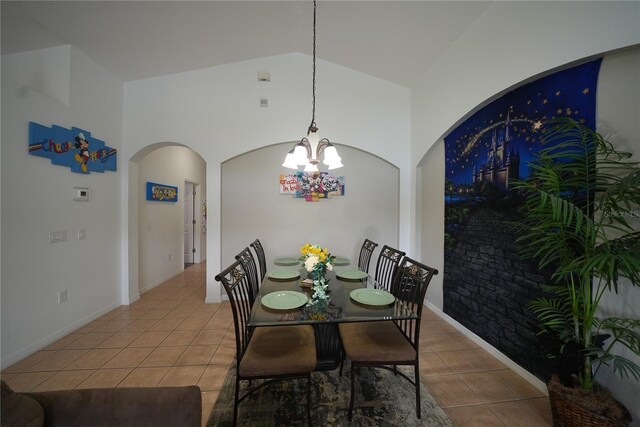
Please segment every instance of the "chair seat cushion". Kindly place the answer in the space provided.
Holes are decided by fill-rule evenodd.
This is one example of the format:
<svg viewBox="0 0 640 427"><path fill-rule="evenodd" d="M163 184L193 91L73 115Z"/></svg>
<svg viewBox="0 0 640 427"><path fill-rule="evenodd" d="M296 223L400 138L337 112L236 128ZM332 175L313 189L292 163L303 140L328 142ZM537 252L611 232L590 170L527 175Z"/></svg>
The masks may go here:
<svg viewBox="0 0 640 427"><path fill-rule="evenodd" d="M379 321L375 322L342 323L338 325L346 356L352 361L357 362L395 363L399 364L403 362L410 363L415 362L417 355L416 350L392 321Z"/></svg>
<svg viewBox="0 0 640 427"><path fill-rule="evenodd" d="M267 327L256 327L239 366L239 373L241 377L273 377L281 375L313 372L316 367L316 347L313 327L306 325L291 325L287 326Z"/></svg>

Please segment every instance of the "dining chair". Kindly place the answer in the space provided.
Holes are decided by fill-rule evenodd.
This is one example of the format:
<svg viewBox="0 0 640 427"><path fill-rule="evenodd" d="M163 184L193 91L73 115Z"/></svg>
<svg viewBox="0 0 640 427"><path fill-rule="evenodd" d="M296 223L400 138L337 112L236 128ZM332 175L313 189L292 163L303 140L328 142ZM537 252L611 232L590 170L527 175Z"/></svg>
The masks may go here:
<svg viewBox="0 0 640 427"><path fill-rule="evenodd" d="M248 246L234 257L235 259L240 261L244 269L249 277L250 285L251 292L249 296L251 305L253 305L259 290L259 288L261 281L258 276L258 273L256 264L255 259Z"/></svg>
<svg viewBox="0 0 640 427"><path fill-rule="evenodd" d="M373 253L378 244L366 238L361 248L358 260L358 269L365 272L368 272L370 261Z"/></svg>
<svg viewBox="0 0 640 427"><path fill-rule="evenodd" d="M264 280L266 273L266 261L264 249L259 239L254 240L250 245L254 250L256 254L258 260L260 277L260 281Z"/></svg>
<svg viewBox="0 0 640 427"><path fill-rule="evenodd" d="M393 248L385 244L381 250L377 260L374 279L378 283L378 287L389 292L391 291L391 286L395 276L396 271L402 259L406 253L402 251Z"/></svg>
<svg viewBox="0 0 640 427"><path fill-rule="evenodd" d="M425 294L432 277L438 273L436 270L410 258L405 257L398 268L391 289L393 295L416 315L416 319L406 319L368 322L342 323L338 325L345 355L351 362L351 390L349 408L349 419L351 421L354 403L355 376L357 368L376 367L390 370L406 379L415 386L416 400L416 416L421 419L419 364L419 350L420 322ZM396 369L398 365L414 366L414 380Z"/></svg>
<svg viewBox="0 0 640 427"><path fill-rule="evenodd" d="M268 326L251 328L247 327L251 309L250 297L251 291L250 278L239 259L214 278L223 284L232 308L236 341L236 372L233 426L237 425L239 403L247 397L264 386L275 381L300 378L306 380L307 406L307 415L309 426L311 422L311 381L310 377L316 366L316 347L313 327L308 325ZM247 390L240 396L241 381L248 381ZM266 380L252 387L252 381L258 379Z"/></svg>

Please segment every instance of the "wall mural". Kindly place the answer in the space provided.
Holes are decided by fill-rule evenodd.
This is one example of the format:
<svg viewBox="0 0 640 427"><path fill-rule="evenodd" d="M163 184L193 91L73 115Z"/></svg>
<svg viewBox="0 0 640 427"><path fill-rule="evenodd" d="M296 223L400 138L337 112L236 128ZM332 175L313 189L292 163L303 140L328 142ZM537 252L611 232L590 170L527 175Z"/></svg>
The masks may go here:
<svg viewBox="0 0 640 427"><path fill-rule="evenodd" d="M102 141L92 137L89 131L73 127L68 129L53 124L50 128L34 122L29 122L29 154L49 158L53 164L69 166L73 172L88 174L92 171L96 172L117 171L117 150L108 146Z"/></svg>
<svg viewBox="0 0 640 427"><path fill-rule="evenodd" d="M280 194L292 195L296 198L303 198L307 201L311 201L316 202L322 199L329 198L336 196L343 196L345 192L344 176L335 176L325 172L296 172L292 174L281 174L279 180Z"/></svg>
<svg viewBox="0 0 640 427"><path fill-rule="evenodd" d="M595 121L597 79L601 60L597 60L556 73L524 85L502 96L477 112L450 133L445 139L445 211L444 312L452 317L523 367L544 380L554 368L546 355L552 343L543 335L536 335L539 329L535 316L526 309L526 302L541 295L539 285L547 279L532 263L520 260L514 243L516 236L510 224L520 202L519 194L512 188L513 180L526 180L530 172L528 164L540 148L547 121L558 116L569 116L593 128Z"/></svg>

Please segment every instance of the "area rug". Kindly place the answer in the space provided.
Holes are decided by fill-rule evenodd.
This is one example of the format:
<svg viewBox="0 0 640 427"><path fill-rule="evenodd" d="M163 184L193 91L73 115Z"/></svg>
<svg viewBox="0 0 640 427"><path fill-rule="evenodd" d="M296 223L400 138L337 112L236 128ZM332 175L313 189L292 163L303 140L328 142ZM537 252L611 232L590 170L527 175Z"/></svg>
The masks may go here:
<svg viewBox="0 0 640 427"><path fill-rule="evenodd" d="M356 391L352 423L348 421L348 411L350 388L350 367L346 363L343 375L339 377L339 370L324 372L316 372L312 374L312 402L311 413L313 426L422 426L441 427L453 425L426 389L421 384L421 400L422 418L417 419L415 409L415 388L403 378L383 369L359 369L356 379ZM286 380L270 384L245 399L239 404L238 426L307 426L305 384L304 380ZM233 364L226 377L206 426L228 427L233 425L233 411L235 379L235 366ZM405 373L413 375L413 371L410 367ZM247 386L247 381L242 381L243 388Z"/></svg>

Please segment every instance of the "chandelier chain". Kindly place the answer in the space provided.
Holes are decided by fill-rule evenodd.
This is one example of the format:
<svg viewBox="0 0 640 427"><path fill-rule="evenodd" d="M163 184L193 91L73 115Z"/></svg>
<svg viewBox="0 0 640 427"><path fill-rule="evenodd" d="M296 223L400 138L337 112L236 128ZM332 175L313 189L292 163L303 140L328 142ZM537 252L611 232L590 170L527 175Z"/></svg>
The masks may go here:
<svg viewBox="0 0 640 427"><path fill-rule="evenodd" d="M314 0L313 5L313 51L312 55L313 61L313 68L312 91L312 119L310 124L309 129L316 128L315 117L316 97L315 93L316 91L316 0Z"/></svg>

